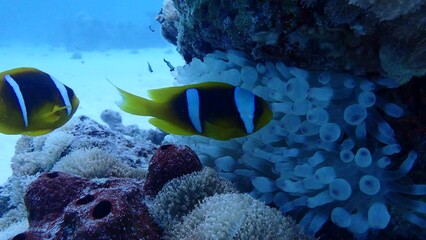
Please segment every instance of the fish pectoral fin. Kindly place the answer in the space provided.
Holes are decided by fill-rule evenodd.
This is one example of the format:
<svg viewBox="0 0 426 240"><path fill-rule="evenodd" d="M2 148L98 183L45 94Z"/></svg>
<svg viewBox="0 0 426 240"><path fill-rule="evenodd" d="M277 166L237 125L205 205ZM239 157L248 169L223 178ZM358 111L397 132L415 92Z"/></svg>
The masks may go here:
<svg viewBox="0 0 426 240"><path fill-rule="evenodd" d="M55 113L62 110L68 109L72 109L72 106L60 106L62 107L55 105L53 108L51 113Z"/></svg>
<svg viewBox="0 0 426 240"><path fill-rule="evenodd" d="M55 105L51 111L40 116L40 120L46 123L54 123L58 121L61 117L58 113L57 115L58 112L64 110L68 108L71 108L71 106L59 106Z"/></svg>
<svg viewBox="0 0 426 240"><path fill-rule="evenodd" d="M179 135L183 135L187 136L196 134L196 132L190 130L184 129L170 122L168 122L164 120L156 118L150 118L149 121L152 125L165 132L172 134Z"/></svg>

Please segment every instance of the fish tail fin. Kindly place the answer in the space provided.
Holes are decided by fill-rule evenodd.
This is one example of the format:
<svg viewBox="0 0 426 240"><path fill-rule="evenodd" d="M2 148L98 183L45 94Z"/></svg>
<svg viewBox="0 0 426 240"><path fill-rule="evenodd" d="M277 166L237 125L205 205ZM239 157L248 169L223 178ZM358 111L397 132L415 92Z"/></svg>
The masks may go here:
<svg viewBox="0 0 426 240"><path fill-rule="evenodd" d="M119 92L122 98L121 101L116 101L117 106L122 110L128 113L136 115L158 117L156 116L162 115L163 110L162 104L156 102L142 97L137 96L122 89L114 85Z"/></svg>

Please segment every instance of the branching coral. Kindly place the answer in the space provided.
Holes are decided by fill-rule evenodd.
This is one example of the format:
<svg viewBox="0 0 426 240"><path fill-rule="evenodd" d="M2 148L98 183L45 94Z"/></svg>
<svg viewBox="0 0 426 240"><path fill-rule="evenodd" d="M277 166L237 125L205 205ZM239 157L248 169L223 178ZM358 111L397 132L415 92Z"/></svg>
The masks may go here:
<svg viewBox="0 0 426 240"><path fill-rule="evenodd" d="M260 131L245 138L234 139L226 142L217 141L199 137L166 137L168 141L188 144L198 153L203 163L213 167L223 176L236 182L240 189L250 192L252 196L274 204L280 208L282 212L300 216L300 223L306 232L314 235L329 220L359 236L368 233L368 229L383 229L389 225L391 216L389 208L397 210L409 221L421 227L425 226L426 203L416 196L426 196L426 185L418 185L414 184L402 185L401 181L411 169L417 156L414 152L408 153L398 170L390 170L389 165L398 160L392 157L397 153L401 153L401 148L394 137L394 133L391 127L382 117L382 113L395 119L404 114L403 108L387 101L374 93L380 88L395 87L395 83L389 79L377 79L375 83L365 78L357 78L351 75L326 72L311 72L288 66L281 62L255 63L243 53L229 50L227 53L217 52L206 56L202 61L195 59L189 64L178 68L177 81L182 84L207 81L222 81L243 87L268 100L274 114L272 122Z"/></svg>

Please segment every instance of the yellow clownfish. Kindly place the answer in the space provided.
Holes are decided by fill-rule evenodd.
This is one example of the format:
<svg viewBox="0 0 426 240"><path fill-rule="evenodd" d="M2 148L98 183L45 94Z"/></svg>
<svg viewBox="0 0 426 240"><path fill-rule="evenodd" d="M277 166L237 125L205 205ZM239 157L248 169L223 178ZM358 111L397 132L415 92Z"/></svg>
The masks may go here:
<svg viewBox="0 0 426 240"><path fill-rule="evenodd" d="M79 102L72 89L66 86L48 74L37 69L23 67L6 71L0 73L0 132L6 134L22 134L32 136L36 136L45 134L65 124L72 116L78 108Z"/></svg>
<svg viewBox="0 0 426 240"><path fill-rule="evenodd" d="M207 82L203 83L149 90L148 93L152 101L132 94L117 87L123 99L117 104L123 111L137 115L148 116L152 116L149 122L156 127L168 133L180 135L200 135L219 140L225 140L245 136L255 132L265 126L272 119L272 113L266 101L250 92L242 88L234 86L229 84L217 82Z"/></svg>

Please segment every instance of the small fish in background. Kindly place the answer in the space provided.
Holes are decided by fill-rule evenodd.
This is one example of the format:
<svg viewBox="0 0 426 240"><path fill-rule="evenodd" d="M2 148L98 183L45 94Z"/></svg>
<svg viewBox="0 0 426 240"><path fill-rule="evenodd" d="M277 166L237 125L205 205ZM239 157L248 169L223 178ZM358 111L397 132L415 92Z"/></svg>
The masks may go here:
<svg viewBox="0 0 426 240"><path fill-rule="evenodd" d="M148 66L148 70L151 74L153 71L153 70L149 62L147 62Z"/></svg>
<svg viewBox="0 0 426 240"><path fill-rule="evenodd" d="M5 71L0 73L0 133L9 134L22 134L30 136L39 136L50 132L66 123L72 116L78 108L79 101L72 89L66 86L48 74L37 69L33 68L22 67Z"/></svg>
<svg viewBox="0 0 426 240"><path fill-rule="evenodd" d="M171 72L175 70L174 66L168 61L167 60L163 58L163 60L167 65L169 68Z"/></svg>
<svg viewBox="0 0 426 240"><path fill-rule="evenodd" d="M155 32L155 30L151 27L153 26L149 25L149 28L151 32Z"/></svg>
<svg viewBox="0 0 426 240"><path fill-rule="evenodd" d="M242 88L234 86L229 84L217 82L207 82L203 83L149 90L148 93L151 100L137 96L116 87L122 96L122 101L116 104L124 111L132 114L146 116L152 116L149 122L156 127L168 133L179 135L199 135L219 140L227 140L233 138L242 137L253 133L265 126L272 119L272 113L266 101L250 92Z"/></svg>

